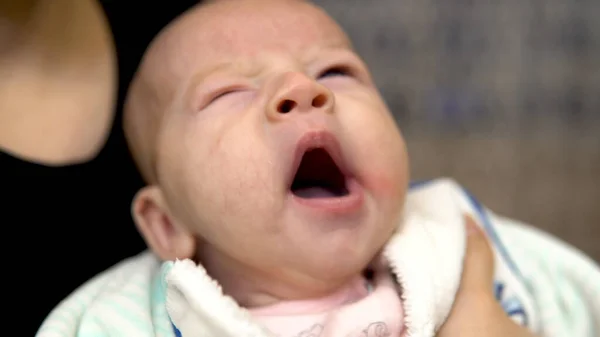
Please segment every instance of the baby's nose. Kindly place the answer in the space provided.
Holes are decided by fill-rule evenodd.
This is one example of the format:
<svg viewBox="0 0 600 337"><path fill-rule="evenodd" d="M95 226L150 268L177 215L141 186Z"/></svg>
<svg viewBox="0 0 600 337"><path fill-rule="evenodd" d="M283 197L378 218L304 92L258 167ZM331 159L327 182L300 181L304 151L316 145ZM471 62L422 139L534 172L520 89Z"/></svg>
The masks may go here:
<svg viewBox="0 0 600 337"><path fill-rule="evenodd" d="M270 116L274 118L281 118L284 114L315 112L319 111L326 112L331 112L333 108L334 97L330 90L316 81L301 73L287 73L282 81L282 86L276 92L268 108Z"/></svg>

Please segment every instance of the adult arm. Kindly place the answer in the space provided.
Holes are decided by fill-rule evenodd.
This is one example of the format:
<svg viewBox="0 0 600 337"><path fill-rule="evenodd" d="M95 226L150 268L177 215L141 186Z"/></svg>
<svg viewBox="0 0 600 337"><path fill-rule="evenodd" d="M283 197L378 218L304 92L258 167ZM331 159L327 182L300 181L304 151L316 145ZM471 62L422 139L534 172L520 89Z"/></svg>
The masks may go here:
<svg viewBox="0 0 600 337"><path fill-rule="evenodd" d="M100 5L95 0L0 0L0 149L23 159L47 165L64 165L86 161L94 157L102 147L107 137L113 118L116 89L116 60L111 33Z"/></svg>

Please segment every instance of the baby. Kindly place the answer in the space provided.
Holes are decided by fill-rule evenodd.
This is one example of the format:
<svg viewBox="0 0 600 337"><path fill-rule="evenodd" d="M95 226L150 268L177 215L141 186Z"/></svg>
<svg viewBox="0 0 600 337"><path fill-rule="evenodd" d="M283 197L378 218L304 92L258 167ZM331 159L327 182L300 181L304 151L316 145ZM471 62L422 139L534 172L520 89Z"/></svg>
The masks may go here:
<svg viewBox="0 0 600 337"><path fill-rule="evenodd" d="M496 292L508 315L532 330L546 336L595 336L600 332L600 272L592 261L551 237L488 212L452 181L440 180L409 187L408 159L402 136L364 65L340 27L321 10L304 1L263 0L205 1L168 25L151 44L130 89L125 110L125 131L134 157L148 185L135 196L132 210L137 227L152 251L121 263L90 281L57 307L42 326L37 336L432 336L448 315L458 286L465 243L462 213L470 214L490 238L496 252Z"/></svg>

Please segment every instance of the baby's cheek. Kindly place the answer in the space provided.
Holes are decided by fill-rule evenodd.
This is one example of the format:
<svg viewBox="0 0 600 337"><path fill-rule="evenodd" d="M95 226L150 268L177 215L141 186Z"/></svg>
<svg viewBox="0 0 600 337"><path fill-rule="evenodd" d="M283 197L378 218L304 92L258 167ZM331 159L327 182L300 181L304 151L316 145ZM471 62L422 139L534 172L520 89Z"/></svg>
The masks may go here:
<svg viewBox="0 0 600 337"><path fill-rule="evenodd" d="M361 170L364 174L364 184L374 193L383 197L396 197L405 193L409 177L408 166L408 160L405 147L401 137L396 130L390 130L379 134L369 133L369 138L366 137L361 147Z"/></svg>
<svg viewBox="0 0 600 337"><path fill-rule="evenodd" d="M232 221L244 221L249 217L258 221L262 214L269 210L274 201L273 184L270 179L274 176L265 167L264 161L248 156L249 151L245 155L232 152L230 157L211 168L212 175L207 179L207 186L204 190L204 197L209 198L208 203L212 205L215 210L219 210L226 217Z"/></svg>
<svg viewBox="0 0 600 337"><path fill-rule="evenodd" d="M389 174L376 174L369 177L364 184L368 192L378 203L382 211L389 207L394 208L399 205L402 205L407 191L407 179L402 176L395 175Z"/></svg>

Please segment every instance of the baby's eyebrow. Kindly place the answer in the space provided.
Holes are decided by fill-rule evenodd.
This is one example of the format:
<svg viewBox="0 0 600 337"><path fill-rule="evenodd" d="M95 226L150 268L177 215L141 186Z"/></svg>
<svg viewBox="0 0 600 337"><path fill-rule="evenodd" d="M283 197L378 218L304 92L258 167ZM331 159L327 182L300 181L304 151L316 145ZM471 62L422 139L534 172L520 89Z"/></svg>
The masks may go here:
<svg viewBox="0 0 600 337"><path fill-rule="evenodd" d="M221 73L226 73L249 77L259 74L265 67L260 65L256 62L250 62L246 59L223 61L205 70L202 70L192 75L192 76L187 85L185 96L188 98L196 93L199 86L203 85L207 78L213 77Z"/></svg>
<svg viewBox="0 0 600 337"><path fill-rule="evenodd" d="M216 73L223 72L227 70L227 68L231 68L233 62L220 62L214 66L202 71L198 72L195 74L193 76L192 82L196 84L200 84L203 80L203 79L215 74Z"/></svg>

